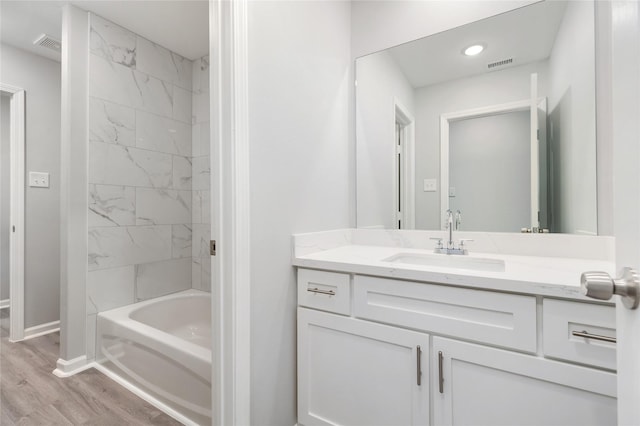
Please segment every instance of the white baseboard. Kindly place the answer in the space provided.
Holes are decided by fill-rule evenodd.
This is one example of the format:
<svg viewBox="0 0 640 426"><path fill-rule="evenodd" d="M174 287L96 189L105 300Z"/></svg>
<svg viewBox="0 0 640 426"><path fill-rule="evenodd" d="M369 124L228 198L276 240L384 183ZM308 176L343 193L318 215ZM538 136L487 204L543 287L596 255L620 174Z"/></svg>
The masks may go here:
<svg viewBox="0 0 640 426"><path fill-rule="evenodd" d="M78 357L70 360L58 359L56 364L57 368L53 372L54 375L61 378L66 378L93 367L93 363L89 363L85 354L82 356Z"/></svg>
<svg viewBox="0 0 640 426"><path fill-rule="evenodd" d="M3 299L5 300L0 300L0 309L10 308L10 299Z"/></svg>
<svg viewBox="0 0 640 426"><path fill-rule="evenodd" d="M158 409L186 426L198 426L198 425L177 411L128 381L97 362L94 362L89 365L102 373L137 396L144 400Z"/></svg>
<svg viewBox="0 0 640 426"><path fill-rule="evenodd" d="M26 328L24 331L24 336L23 340L25 340L41 336L47 334L59 331L60 329L60 321L58 320L52 322L39 325L32 327Z"/></svg>

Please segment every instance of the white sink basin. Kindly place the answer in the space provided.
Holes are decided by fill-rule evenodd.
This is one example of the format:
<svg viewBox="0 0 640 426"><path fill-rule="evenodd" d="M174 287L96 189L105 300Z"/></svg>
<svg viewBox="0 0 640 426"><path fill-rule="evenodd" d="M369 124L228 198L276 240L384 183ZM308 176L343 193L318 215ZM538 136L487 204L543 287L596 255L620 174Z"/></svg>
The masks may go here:
<svg viewBox="0 0 640 426"><path fill-rule="evenodd" d="M471 270L484 271L505 272L505 264L503 260L499 259L483 258L460 255L432 254L410 253L399 253L387 258L381 260L387 262L403 264L431 266L438 267L457 268Z"/></svg>

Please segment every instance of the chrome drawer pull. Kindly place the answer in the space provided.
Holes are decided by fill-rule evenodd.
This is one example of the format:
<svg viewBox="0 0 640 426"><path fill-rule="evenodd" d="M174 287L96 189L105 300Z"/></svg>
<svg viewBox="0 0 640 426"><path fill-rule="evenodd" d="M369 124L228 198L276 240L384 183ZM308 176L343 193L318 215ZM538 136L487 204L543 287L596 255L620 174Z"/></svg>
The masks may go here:
<svg viewBox="0 0 640 426"><path fill-rule="evenodd" d="M333 296L336 294L335 291L331 290L323 290L316 288L308 288L307 291L310 292L315 293L328 295Z"/></svg>
<svg viewBox="0 0 640 426"><path fill-rule="evenodd" d="M417 358L417 386L421 386L421 373L422 375L421 368L421 355L422 351L421 350L421 346L418 345L416 348Z"/></svg>
<svg viewBox="0 0 640 426"><path fill-rule="evenodd" d="M438 351L438 363L439 383L439 393L444 393L444 385L443 364L443 355L442 351Z"/></svg>
<svg viewBox="0 0 640 426"><path fill-rule="evenodd" d="M586 338L596 340L608 342L612 343L616 343L616 338L607 336L599 335L588 333L589 332L582 330L584 331L578 332L580 331L573 331L572 334L573 336Z"/></svg>

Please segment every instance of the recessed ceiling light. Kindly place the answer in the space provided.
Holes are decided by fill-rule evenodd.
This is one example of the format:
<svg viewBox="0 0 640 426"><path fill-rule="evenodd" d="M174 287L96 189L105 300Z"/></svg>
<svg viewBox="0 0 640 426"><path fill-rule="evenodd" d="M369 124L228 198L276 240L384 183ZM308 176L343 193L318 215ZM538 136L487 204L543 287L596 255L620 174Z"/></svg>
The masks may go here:
<svg viewBox="0 0 640 426"><path fill-rule="evenodd" d="M475 44L468 47L463 50L463 54L467 56L474 56L480 53L484 50L484 46L481 44Z"/></svg>

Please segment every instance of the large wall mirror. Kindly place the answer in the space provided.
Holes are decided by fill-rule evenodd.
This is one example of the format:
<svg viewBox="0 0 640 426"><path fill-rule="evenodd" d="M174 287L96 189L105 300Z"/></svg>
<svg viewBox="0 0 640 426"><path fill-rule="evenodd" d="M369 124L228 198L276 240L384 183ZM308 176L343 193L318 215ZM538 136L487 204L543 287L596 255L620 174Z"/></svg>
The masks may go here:
<svg viewBox="0 0 640 426"><path fill-rule="evenodd" d="M357 226L366 228L443 230L447 209L461 216L460 229L468 231L519 232L525 230L592 235L597 235L595 52L595 26L594 3L586 1L544 1L359 58L356 63Z"/></svg>

